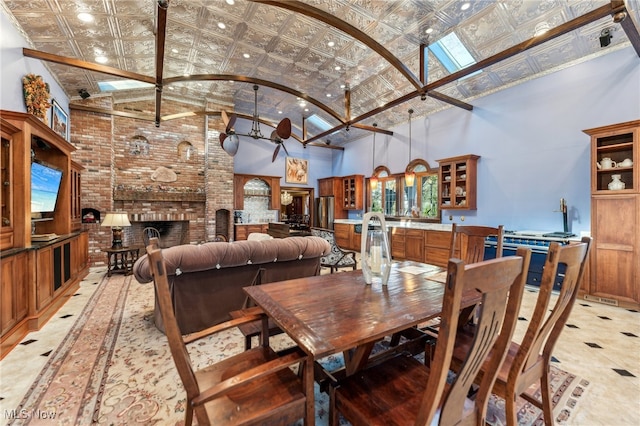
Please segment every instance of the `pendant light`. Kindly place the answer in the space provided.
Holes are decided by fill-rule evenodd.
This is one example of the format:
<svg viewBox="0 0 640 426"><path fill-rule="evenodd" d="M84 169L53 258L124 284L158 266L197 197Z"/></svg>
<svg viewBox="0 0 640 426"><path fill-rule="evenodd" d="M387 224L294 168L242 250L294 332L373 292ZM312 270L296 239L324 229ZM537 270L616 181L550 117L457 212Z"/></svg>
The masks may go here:
<svg viewBox="0 0 640 426"><path fill-rule="evenodd" d="M408 109L409 117L409 163L405 172L405 186L409 187L413 187L415 179L415 173L408 168L411 162L411 145L412 141L411 136L411 117L413 113L413 109Z"/></svg>
<svg viewBox="0 0 640 426"><path fill-rule="evenodd" d="M377 188L378 184L378 179L376 175L375 174L375 147L376 133L374 130L373 137L373 142L372 163L372 175L369 182L370 183L370 187L373 191ZM377 123L373 123L373 127L375 128L377 127Z"/></svg>

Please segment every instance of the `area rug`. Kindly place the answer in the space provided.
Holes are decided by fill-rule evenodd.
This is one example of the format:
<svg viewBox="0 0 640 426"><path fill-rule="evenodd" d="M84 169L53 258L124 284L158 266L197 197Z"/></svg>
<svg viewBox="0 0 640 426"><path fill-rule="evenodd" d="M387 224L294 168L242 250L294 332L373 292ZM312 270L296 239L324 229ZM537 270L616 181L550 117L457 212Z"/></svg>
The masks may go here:
<svg viewBox="0 0 640 426"><path fill-rule="evenodd" d="M65 339L52 354L17 409L43 415L12 419L11 425L35 424L84 425L95 424L118 425L182 425L184 419L185 395L164 336L153 325L153 284L138 284L133 277L113 276L103 279ZM556 421L559 425L570 423L572 413L588 388L588 382L552 366L552 387L554 398ZM228 331L214 338L204 339L190 347L192 360L197 368L244 350L244 338L238 331ZM519 404L519 425L541 425L541 412L523 400ZM328 397L316 387L316 421L318 425L328 425ZM488 408L489 420L496 426L504 424L503 400L493 397ZM342 356L336 355L322 360L327 365L340 365ZM291 343L282 335L273 339L274 346L286 346Z"/></svg>

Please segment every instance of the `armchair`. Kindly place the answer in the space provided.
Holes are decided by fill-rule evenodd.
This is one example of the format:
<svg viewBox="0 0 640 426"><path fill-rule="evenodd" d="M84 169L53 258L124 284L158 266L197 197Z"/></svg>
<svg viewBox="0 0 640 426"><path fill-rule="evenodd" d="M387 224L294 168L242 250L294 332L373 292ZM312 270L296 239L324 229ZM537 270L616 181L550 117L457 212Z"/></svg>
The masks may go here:
<svg viewBox="0 0 640 426"><path fill-rule="evenodd" d="M339 247L335 239L335 234L333 230L321 228L313 227L311 229L311 235L323 238L331 245L331 252L321 258L321 267L329 267L331 272L332 273L340 268L346 267L350 267L354 270L357 268L356 251L346 250Z"/></svg>

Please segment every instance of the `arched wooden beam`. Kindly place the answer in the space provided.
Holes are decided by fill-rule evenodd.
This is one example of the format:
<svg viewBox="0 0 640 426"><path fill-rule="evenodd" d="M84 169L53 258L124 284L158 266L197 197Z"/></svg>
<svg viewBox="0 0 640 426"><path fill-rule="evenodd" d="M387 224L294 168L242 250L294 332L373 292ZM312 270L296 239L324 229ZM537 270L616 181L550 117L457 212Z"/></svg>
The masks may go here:
<svg viewBox="0 0 640 426"><path fill-rule="evenodd" d="M322 10L305 3L293 0L249 0L257 3L266 4L283 8L316 19L342 31L357 40L363 43L385 59L397 70L419 91L421 96L427 95L436 99L467 110L472 110L472 106L461 101L440 93L430 93L426 90L423 82L411 72L408 67L387 49L363 31L340 19ZM346 119L349 121L350 117Z"/></svg>
<svg viewBox="0 0 640 426"><path fill-rule="evenodd" d="M378 54L384 58L408 80L416 89L422 89L422 85L419 79L399 59L383 46L374 39L364 32L350 24L324 11L309 4L294 0L251 0L252 2L270 5L286 9L307 16L325 23L340 30L361 42L373 50Z"/></svg>
<svg viewBox="0 0 640 426"><path fill-rule="evenodd" d="M251 83L285 92L295 96L306 100L326 112L341 123L345 123L347 121L333 110L316 99L308 95L286 86L266 80L243 75L227 74L198 74L200 75L179 76L168 78L163 80L163 84L169 84L188 81L221 81L228 80Z"/></svg>

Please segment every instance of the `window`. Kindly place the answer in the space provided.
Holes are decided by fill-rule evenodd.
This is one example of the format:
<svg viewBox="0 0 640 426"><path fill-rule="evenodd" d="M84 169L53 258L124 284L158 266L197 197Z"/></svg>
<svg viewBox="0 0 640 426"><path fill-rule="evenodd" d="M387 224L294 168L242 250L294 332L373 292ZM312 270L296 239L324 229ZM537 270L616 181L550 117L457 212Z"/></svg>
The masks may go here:
<svg viewBox="0 0 640 426"><path fill-rule="evenodd" d="M416 176L414 185L410 187L405 185L402 179L403 195L401 216L407 216L434 219L440 219L440 214L438 208L438 176L437 171L430 169L425 160L417 159L411 162L407 167L407 171L413 171Z"/></svg>
<svg viewBox="0 0 640 426"><path fill-rule="evenodd" d="M389 171L385 166L380 166L374 171L374 176L378 178L377 185L372 188L368 183L370 204L372 212L381 212L386 216L392 216L396 215L397 204L396 177L390 175Z"/></svg>

